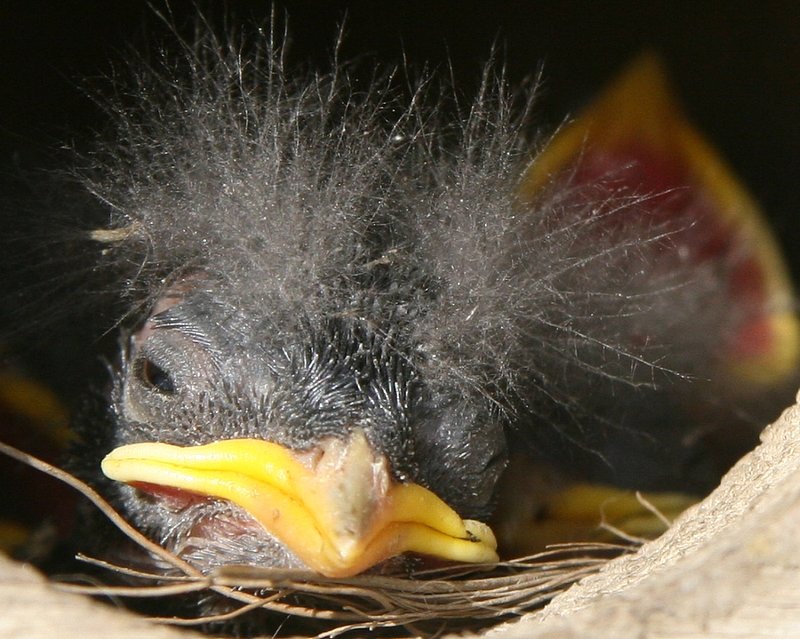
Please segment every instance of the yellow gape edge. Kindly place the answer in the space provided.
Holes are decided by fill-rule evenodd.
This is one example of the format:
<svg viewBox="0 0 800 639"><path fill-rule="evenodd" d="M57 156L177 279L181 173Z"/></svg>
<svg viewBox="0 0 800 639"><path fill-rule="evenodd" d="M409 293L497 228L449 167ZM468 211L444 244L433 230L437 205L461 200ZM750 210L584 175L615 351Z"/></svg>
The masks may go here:
<svg viewBox="0 0 800 639"><path fill-rule="evenodd" d="M758 278L763 288L759 293L763 300L763 314L749 326L744 326L741 338L722 363L721 374L756 388L771 385L781 381L797 368L800 357L800 325L794 310L794 294L790 280L775 239L764 220L760 208L736 179L725 163L685 118L671 93L657 58L651 54L645 54L635 61L580 117L557 132L529 167L520 184L518 194L521 201L531 201L558 176L559 172L570 169L584 153L614 151L632 142L645 147L657 157L667 158L684 169L694 189L702 190L712 203L720 226L741 239L749 252L754 266L751 274Z"/></svg>
<svg viewBox="0 0 800 639"><path fill-rule="evenodd" d="M420 485L395 483L389 476L386 461L375 456L362 431L357 431L347 442L328 438L314 454L294 453L275 443L252 439L231 439L193 447L181 447L160 443L133 444L116 448L102 462L103 472L112 479L129 483L150 483L226 500L242 508L311 569L329 577L347 577L363 572L376 564L404 552L415 552L451 561L477 563L498 561L493 532L483 523L462 519L435 494Z"/></svg>

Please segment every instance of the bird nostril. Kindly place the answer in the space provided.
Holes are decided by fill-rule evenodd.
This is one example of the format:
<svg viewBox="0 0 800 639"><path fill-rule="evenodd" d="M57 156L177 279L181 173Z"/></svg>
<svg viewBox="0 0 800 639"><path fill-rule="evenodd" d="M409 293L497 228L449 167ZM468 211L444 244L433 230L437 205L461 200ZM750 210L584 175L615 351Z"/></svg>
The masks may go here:
<svg viewBox="0 0 800 639"><path fill-rule="evenodd" d="M171 395L175 393L176 387L171 375L164 369L156 364L150 359L145 358L138 361L135 369L135 373L138 379L144 384L150 388L160 393L167 395Z"/></svg>

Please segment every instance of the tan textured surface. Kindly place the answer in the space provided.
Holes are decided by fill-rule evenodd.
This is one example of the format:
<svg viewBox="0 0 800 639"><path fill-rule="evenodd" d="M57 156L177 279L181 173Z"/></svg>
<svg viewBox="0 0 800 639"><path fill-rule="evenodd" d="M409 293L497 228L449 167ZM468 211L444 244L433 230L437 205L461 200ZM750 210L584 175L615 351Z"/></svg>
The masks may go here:
<svg viewBox="0 0 800 639"><path fill-rule="evenodd" d="M486 633L504 639L602 637L635 637L645 639L671 639L741 637L800 637L800 470L800 406L788 409L782 418L763 433L763 444L739 463L710 497L688 511L665 536L644 546L638 554L611 562L604 570L560 596L541 613ZM56 591L31 569L0 559L0 637L79 639L141 637L153 639L187 637L187 633L155 625L88 599Z"/></svg>
<svg viewBox="0 0 800 639"><path fill-rule="evenodd" d="M505 639L596 637L600 636L650 638L800 637L800 419L800 407L794 406L764 432L762 445L738 463L711 496L685 513L667 534L645 546L639 553L616 561L553 601L543 613L503 629Z"/></svg>
<svg viewBox="0 0 800 639"><path fill-rule="evenodd" d="M194 633L186 633L153 624L107 605L92 601L85 597L56 591L32 568L12 562L0 555L0 637L20 639L91 639L98 638L129 639L175 639L201 636Z"/></svg>

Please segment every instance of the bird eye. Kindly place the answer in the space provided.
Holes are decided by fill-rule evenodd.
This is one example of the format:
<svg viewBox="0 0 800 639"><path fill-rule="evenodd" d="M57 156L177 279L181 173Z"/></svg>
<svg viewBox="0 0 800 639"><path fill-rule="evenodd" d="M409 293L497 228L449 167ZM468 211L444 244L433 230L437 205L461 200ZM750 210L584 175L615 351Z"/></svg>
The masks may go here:
<svg viewBox="0 0 800 639"><path fill-rule="evenodd" d="M175 393L175 384L170 374L151 360L144 357L137 362L135 370L136 375L142 383L156 391L167 395L171 395Z"/></svg>

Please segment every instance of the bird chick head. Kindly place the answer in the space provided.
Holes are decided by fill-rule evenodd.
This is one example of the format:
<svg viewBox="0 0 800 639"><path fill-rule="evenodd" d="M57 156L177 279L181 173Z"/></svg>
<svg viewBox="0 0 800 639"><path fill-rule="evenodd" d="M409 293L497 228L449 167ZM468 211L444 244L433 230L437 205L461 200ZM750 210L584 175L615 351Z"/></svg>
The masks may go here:
<svg viewBox="0 0 800 639"><path fill-rule="evenodd" d="M101 464L106 476L126 483L122 499L132 517L174 550L205 568L233 562L307 568L329 576L350 576L408 551L455 561L484 562L497 560L495 540L488 526L461 516L484 517L506 456L500 427L491 414L467 415L456 399L430 389L414 365L414 356L398 339L350 318L329 318L314 326L308 318L297 323L295 333L276 332L268 312L258 318L218 302L226 287L197 273L171 285L141 329L133 335L116 394L115 448Z"/></svg>

